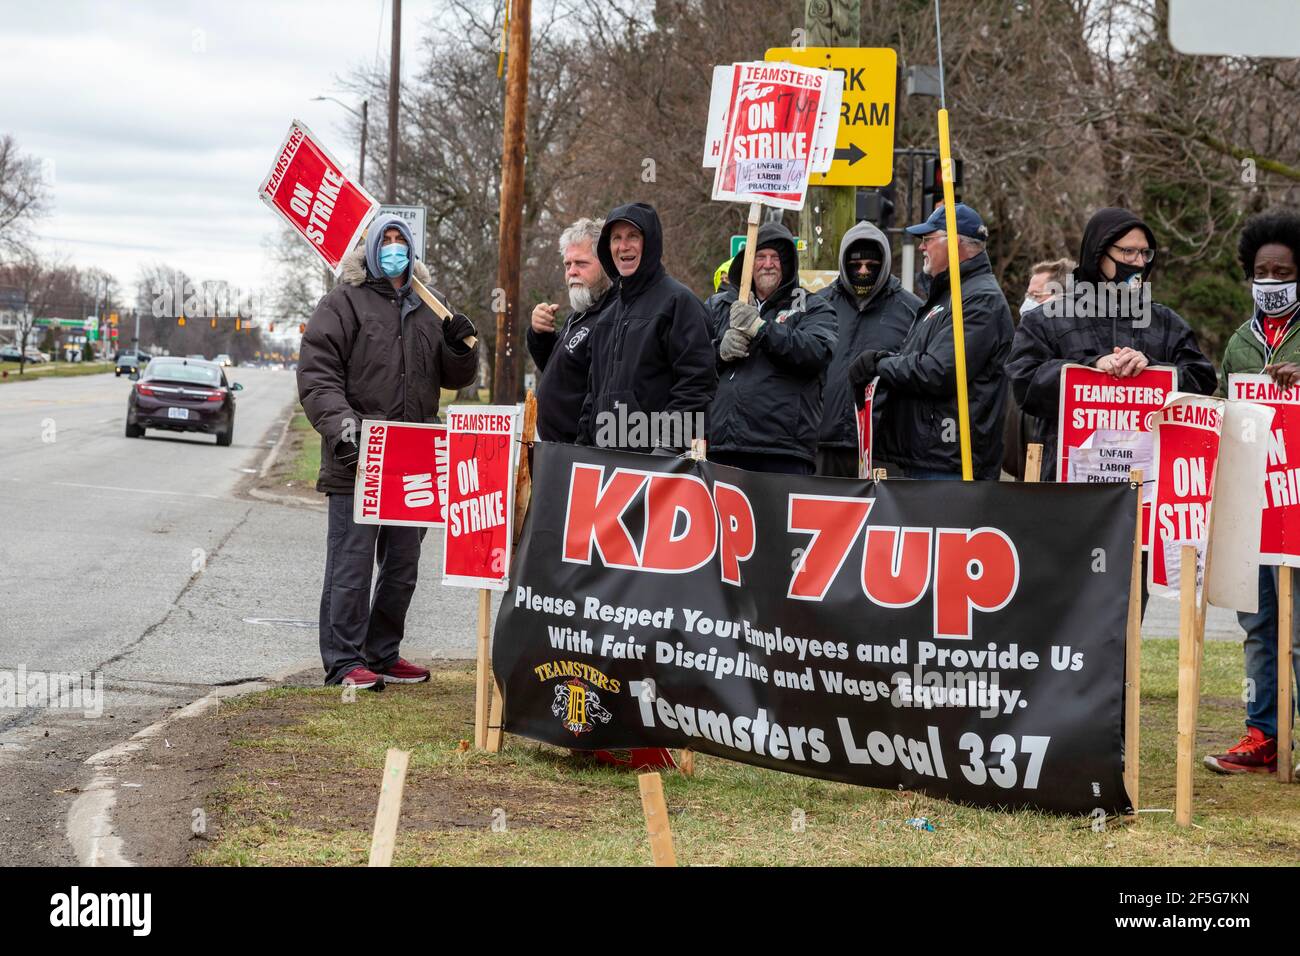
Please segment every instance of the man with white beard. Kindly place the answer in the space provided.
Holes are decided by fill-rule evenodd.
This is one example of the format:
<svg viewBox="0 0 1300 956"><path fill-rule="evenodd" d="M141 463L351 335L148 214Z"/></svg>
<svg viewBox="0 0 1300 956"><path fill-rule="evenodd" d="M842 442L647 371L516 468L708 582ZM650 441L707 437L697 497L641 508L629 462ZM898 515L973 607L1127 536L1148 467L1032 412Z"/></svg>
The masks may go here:
<svg viewBox="0 0 1300 956"><path fill-rule="evenodd" d="M534 308L526 338L529 352L542 375L538 389L538 433L542 440L573 444L576 440L578 425L587 391L590 361L590 330L608 299L610 281L597 257L596 248L604 221L582 218L561 233L559 244L563 259L571 313L558 331L556 319L560 304L541 302Z"/></svg>

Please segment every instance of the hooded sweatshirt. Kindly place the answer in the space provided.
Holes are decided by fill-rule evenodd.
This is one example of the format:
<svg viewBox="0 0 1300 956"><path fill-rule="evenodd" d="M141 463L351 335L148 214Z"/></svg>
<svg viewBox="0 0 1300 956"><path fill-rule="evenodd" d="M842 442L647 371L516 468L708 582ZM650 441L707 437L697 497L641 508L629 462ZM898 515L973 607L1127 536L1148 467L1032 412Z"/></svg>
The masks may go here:
<svg viewBox="0 0 1300 956"><path fill-rule="evenodd" d="M591 330L591 367L578 438L579 442L649 452L649 445L633 446L616 430L602 429L602 423L616 423L630 414L666 412L705 415L717 387L717 376L706 309L692 291L669 275L662 264L662 229L656 211L648 204L634 203L616 207L607 217L598 243L597 256L613 284L608 301ZM642 255L633 275L621 277L610 250L610 235L617 224L625 222L635 225L643 235ZM644 431L652 431L651 422L645 422Z"/></svg>
<svg viewBox="0 0 1300 956"><path fill-rule="evenodd" d="M318 492L352 494L355 481L355 460L362 419L431 423L437 421L441 387L460 388L473 382L478 372L478 347L444 341L442 320L411 290L412 274L427 286L432 281L424 263L414 259L397 290L378 267L378 253L385 229L396 225L410 244L410 233L401 219L380 216L369 228L365 243L344 255L339 283L320 300L310 319L301 344L297 381L300 401L311 424L323 438ZM445 306L447 298L435 290L430 290Z"/></svg>
<svg viewBox="0 0 1300 956"><path fill-rule="evenodd" d="M765 320L751 344L749 356L734 362L718 362L719 380L716 396L709 411L709 450L794 458L815 463L818 430L821 423L823 383L837 336L834 310L824 300L800 290L796 242L787 228L779 223L766 223L759 229L756 250L771 248L779 253L783 281L760 305L760 316ZM729 270L730 288L710 298L706 304L711 312L715 353L730 323L730 308L737 298L745 256L737 254Z"/></svg>
<svg viewBox="0 0 1300 956"><path fill-rule="evenodd" d="M857 432L855 408L850 391L848 367L856 357L866 350L897 351L911 326L921 302L919 298L903 289L901 282L891 274L892 257L888 239L876 226L864 221L852 226L842 238L839 251L840 277L831 286L816 294L835 311L838 331L826 377L823 414L817 444L828 448L857 449ZM847 264L847 252L855 242L864 239L875 243L881 251L882 263L872 288L865 296L858 296L853 288ZM884 398L872 407L877 428Z"/></svg>
<svg viewBox="0 0 1300 956"><path fill-rule="evenodd" d="M1147 316L1109 312L1109 296L1096 294L1108 282L1099 271L1102 255L1116 240L1135 227L1142 229L1151 248L1157 248L1152 231L1130 210L1110 207L1099 210L1086 226L1074 275L1074 308L1067 310L1062 300L1052 300L1025 314L1016 330L1006 367L1016 401L1026 413L1037 418L1031 439L1044 445L1041 480L1055 480L1058 456L1057 431L1061 366L1067 363L1095 366L1101 357L1112 354L1114 347L1130 347L1144 354L1151 365L1175 366L1178 390L1207 395L1215 393L1217 382L1213 364L1204 356L1190 327L1173 309L1154 301ZM1146 264L1141 272L1146 282L1155 262Z"/></svg>

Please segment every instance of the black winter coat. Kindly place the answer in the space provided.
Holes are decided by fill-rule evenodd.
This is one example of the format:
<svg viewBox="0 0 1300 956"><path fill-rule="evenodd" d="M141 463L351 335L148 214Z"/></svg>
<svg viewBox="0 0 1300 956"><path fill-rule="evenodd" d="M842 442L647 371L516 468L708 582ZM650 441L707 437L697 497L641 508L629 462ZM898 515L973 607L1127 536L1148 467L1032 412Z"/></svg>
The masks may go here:
<svg viewBox="0 0 1300 956"><path fill-rule="evenodd" d="M818 430L822 419L822 394L827 369L836 340L835 313L825 301L800 289L797 250L793 236L783 225L768 222L759 229L757 246L777 248L781 261L783 283L760 305L760 315L765 321L751 345L749 357L733 362L718 362L719 384L709 415L708 447L710 451L779 455L815 463ZM710 298L707 303L712 316L715 353L730 322L730 307L737 299L744 256L736 255L730 269L731 288Z"/></svg>
<svg viewBox="0 0 1300 956"><path fill-rule="evenodd" d="M583 312L572 312L558 332L537 333L530 326L526 333L527 347L541 374L537 392L537 427L541 440L573 444L576 440L590 373L590 335L597 318L611 297L609 290L589 309Z"/></svg>
<svg viewBox="0 0 1300 956"><path fill-rule="evenodd" d="M848 375L848 367L858 355L867 350L898 351L913 322L921 300L904 289L899 279L891 275L887 277L883 286L859 312L857 296L844 290L839 282L818 293L833 309L837 318L838 335L828 372L824 395L825 405L818 443L824 447L856 449L858 440L855 408Z"/></svg>
<svg viewBox="0 0 1300 956"><path fill-rule="evenodd" d="M616 207L608 216L598 244L598 256L613 285L609 303L592 327L590 377L579 429L579 443L596 445L604 413L617 422L620 406L629 413L669 412L683 415L706 414L718 384L706 307L686 286L669 276L662 264L662 230L656 211L647 204L634 203ZM631 222L643 233L644 243L638 269L628 278L620 277L609 249L610 233L619 221ZM652 450L646 445L634 447L625 441L626 436L615 436L609 447L646 452Z"/></svg>
<svg viewBox="0 0 1300 956"><path fill-rule="evenodd" d="M340 283L320 300L308 323L300 348L297 383L305 414L322 438L321 463L316 489L321 492L350 494L354 491L357 447L352 445L350 457L339 445L350 420L353 439L359 443L362 419L430 423L437 422L441 388L462 388L475 380L478 369L478 348L444 341L442 321L407 286L399 296L387 279L371 277L366 270L362 246L345 256ZM430 275L418 259L412 264L415 275L427 284Z"/></svg>
<svg viewBox="0 0 1300 956"><path fill-rule="evenodd" d="M961 448L958 427L957 386L949 274L948 270L933 278L930 291L897 355L880 358L876 367L886 398L875 454L881 459L905 467L961 473ZM1007 388L1004 365L1012 341L1013 327L1009 307L991 269L986 252L960 264L973 474L976 479L998 479L1002 460L1004 412Z"/></svg>
<svg viewBox="0 0 1300 956"><path fill-rule="evenodd" d="M1024 316L1017 328L1006 368L1017 401L1026 413L1036 417L1033 441L1043 444L1042 480L1056 480L1060 369L1066 363L1093 365L1100 357L1111 354L1114 346L1129 347L1144 353L1152 365L1173 365L1177 370L1177 389L1211 396L1217 388L1216 372L1211 362L1201 353L1192 329L1175 311L1159 303L1151 303L1150 322L1145 327L1129 318L1102 316L1082 317L1077 312L1069 318L1060 300L1050 300Z"/></svg>

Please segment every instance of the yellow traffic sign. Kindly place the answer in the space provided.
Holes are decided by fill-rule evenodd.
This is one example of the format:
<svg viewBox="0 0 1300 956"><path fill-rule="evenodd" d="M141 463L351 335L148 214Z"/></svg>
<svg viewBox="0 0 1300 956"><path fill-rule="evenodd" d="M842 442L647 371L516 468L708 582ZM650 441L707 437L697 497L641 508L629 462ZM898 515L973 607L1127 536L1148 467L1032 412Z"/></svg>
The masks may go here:
<svg viewBox="0 0 1300 956"><path fill-rule="evenodd" d="M893 179L894 128L896 119L897 55L895 50L887 48L809 47L804 49L769 48L764 59L815 68L837 70L845 76L834 162L827 174L812 174L809 184L821 186L885 186Z"/></svg>

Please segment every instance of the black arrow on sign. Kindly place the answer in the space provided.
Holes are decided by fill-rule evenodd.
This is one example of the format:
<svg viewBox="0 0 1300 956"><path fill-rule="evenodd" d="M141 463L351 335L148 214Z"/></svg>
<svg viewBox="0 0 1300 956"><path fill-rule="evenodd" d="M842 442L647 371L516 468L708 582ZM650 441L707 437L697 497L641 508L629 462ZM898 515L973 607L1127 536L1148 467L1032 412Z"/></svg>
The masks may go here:
<svg viewBox="0 0 1300 956"><path fill-rule="evenodd" d="M865 151L860 148L855 144L850 144L850 146L836 149L834 155L834 160L846 160L850 166L854 164L867 155Z"/></svg>

